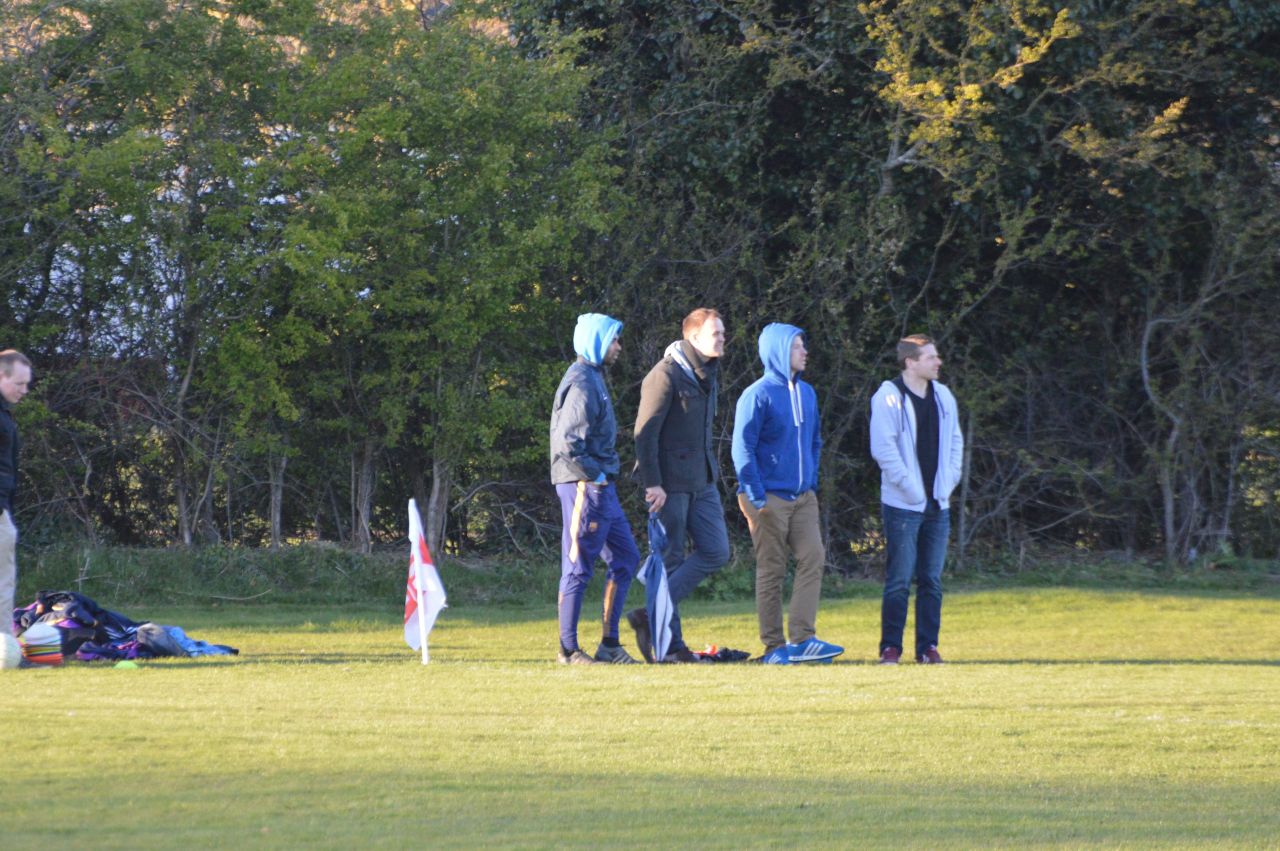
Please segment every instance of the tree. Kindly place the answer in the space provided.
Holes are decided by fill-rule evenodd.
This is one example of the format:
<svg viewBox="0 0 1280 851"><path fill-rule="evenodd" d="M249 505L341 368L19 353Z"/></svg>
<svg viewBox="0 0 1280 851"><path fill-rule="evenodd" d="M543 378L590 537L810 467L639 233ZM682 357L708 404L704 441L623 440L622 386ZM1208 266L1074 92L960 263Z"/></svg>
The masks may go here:
<svg viewBox="0 0 1280 851"><path fill-rule="evenodd" d="M356 520L346 528L362 548L371 545L377 511L402 524L402 496L373 499L389 453L417 471L415 486L429 489L428 530L438 546L454 483L492 465L479 457L540 421L551 325L561 318L557 278L587 233L603 228L610 170L597 135L578 128L573 111L587 75L574 66L568 42L533 62L518 55L473 7L429 17L382 5L263 4L212 0L189 4L128 0L117 4L20 5L7 12L8 32L35 33L26 49L7 56L3 73L12 81L6 170L4 254L23 286L10 304L34 353L49 352L50 380L69 371L57 361L118 362L105 405L128 413L136 443L121 464L164 471L163 480L134 495L173 519L181 542L233 535L233 494L267 488L269 539L283 538L288 459L304 452L330 456L331 465L305 464L305 515L320 516L322 503L348 492ZM71 403L98 422L103 414L80 396ZM351 463L331 455L336 438Z"/></svg>
<svg viewBox="0 0 1280 851"><path fill-rule="evenodd" d="M1274 304L1276 262L1261 247L1274 239L1276 116L1274 62L1279 15L1268 7L1195 7L1163 0L1125 4L886 2L823 4L803 2L519 2L512 5L517 28L535 46L538 23L590 34L588 60L598 72L585 120L621 126L626 186L642 213L597 255L598 279L633 281L624 292L600 290L602 299L660 317L695 298L720 306L733 326L757 329L766 317L790 320L814 333L811 377L824 392L824 422L832 429L823 480L831 553L861 552L876 535L873 471L860 427L870 389L892 370L887 355L897 335L922 330L939 339L964 408L972 452L958 525L962 542L1023 549L1037 543L1144 550L1162 541L1167 558L1178 559L1222 536L1222 518L1239 510L1237 475L1274 396L1270 379L1233 351L1262 351L1255 322L1230 306ZM1145 393L1139 343L1155 320L1160 378ZM1211 328L1238 330L1230 346L1190 341ZM733 340L724 363L730 375L750 372L751 357L737 357ZM1223 413L1234 407L1244 428L1224 428ZM1214 309L1199 308L1207 280Z"/></svg>

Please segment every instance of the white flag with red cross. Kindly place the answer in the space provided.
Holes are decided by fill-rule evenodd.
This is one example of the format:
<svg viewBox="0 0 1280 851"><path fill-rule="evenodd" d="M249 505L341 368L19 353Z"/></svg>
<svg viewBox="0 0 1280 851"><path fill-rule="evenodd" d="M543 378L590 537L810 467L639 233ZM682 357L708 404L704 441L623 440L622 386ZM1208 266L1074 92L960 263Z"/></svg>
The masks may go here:
<svg viewBox="0 0 1280 851"><path fill-rule="evenodd" d="M404 632L405 642L414 650L421 649L423 665L429 662L427 638L441 609L446 608L446 593L427 546L415 500L411 499L408 506L409 518L410 560L405 601Z"/></svg>

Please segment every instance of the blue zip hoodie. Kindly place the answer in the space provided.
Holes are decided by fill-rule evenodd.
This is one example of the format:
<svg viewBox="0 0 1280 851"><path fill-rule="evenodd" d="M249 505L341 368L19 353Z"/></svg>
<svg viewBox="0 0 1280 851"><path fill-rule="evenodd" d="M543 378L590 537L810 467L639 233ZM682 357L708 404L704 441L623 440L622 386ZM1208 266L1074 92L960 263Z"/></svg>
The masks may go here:
<svg viewBox="0 0 1280 851"><path fill-rule="evenodd" d="M759 339L759 352L766 374L746 389L738 400L735 416L732 455L738 479L738 490L754 503L764 501L766 492L790 500L817 487L821 442L816 393L812 386L790 373L791 349L794 339L804 333L800 328L773 322L764 328Z"/></svg>
<svg viewBox="0 0 1280 851"><path fill-rule="evenodd" d="M574 334L574 348L580 358L568 367L555 395L550 425L550 453L551 481L556 484L577 481L597 481L601 475L616 478L621 468L616 446L616 420L603 375L603 359L622 328L622 322L602 314L582 314L578 319Z"/></svg>

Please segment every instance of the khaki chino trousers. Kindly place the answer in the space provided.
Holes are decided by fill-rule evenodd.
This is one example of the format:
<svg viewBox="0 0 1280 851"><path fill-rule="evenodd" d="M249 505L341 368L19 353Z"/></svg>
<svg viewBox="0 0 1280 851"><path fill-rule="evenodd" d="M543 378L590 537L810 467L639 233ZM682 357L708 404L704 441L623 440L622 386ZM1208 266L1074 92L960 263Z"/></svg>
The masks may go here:
<svg viewBox="0 0 1280 851"><path fill-rule="evenodd" d="M765 508L757 510L742 493L738 495L739 507L748 521L756 562L756 598L760 638L767 652L788 642L783 630L783 592L789 556L794 555L796 566L788 617L788 632L791 643L798 643L814 636L826 554L821 535L817 497L815 491L807 491L792 501L768 493Z"/></svg>

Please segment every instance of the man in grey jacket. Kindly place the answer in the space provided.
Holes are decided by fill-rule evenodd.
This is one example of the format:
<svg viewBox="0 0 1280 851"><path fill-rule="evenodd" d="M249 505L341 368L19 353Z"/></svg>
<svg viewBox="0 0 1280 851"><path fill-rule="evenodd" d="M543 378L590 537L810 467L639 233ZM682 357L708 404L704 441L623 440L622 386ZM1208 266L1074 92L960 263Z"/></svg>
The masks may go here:
<svg viewBox="0 0 1280 851"><path fill-rule="evenodd" d="M558 606L560 635L558 659L562 664L636 663L619 644L618 629L627 593L639 562L639 554L628 520L618 500L615 484L620 467L616 444L616 421L603 371L620 356L622 322L602 314L579 315L573 341L578 358L568 367L554 397L549 436L551 479L561 503L563 521L562 544L562 573ZM594 560L601 556L609 567L604 591L602 639L593 658L578 646L578 624L585 593L592 576Z"/></svg>
<svg viewBox="0 0 1280 851"><path fill-rule="evenodd" d="M941 579L949 531L949 496L961 478L963 443L955 397L937 380L942 361L931 338L914 334L898 341L897 353L902 372L897 379L883 382L871 402L870 449L881 470L881 498L887 553L882 610L881 664L897 664L901 656L911 580L916 581L915 652L917 662L936 665L943 661L938 649L942 595Z"/></svg>
<svg viewBox="0 0 1280 851"><path fill-rule="evenodd" d="M0 352L0 632L11 633L13 629L13 611L15 603L17 572L16 556L17 530L13 520L20 445L18 429L10 408L22 400L28 391L32 373L30 362L21 352L11 349Z"/></svg>
<svg viewBox="0 0 1280 851"><path fill-rule="evenodd" d="M648 662L701 662L684 641L678 606L702 581L725 565L730 555L725 519L718 488L719 466L712 440L712 427L718 400L718 361L724 350L725 331L722 319L715 309L698 308L684 318L681 340L674 341L643 381L635 430L637 471L650 512L656 512L668 534L668 548L663 554L673 606L670 652L662 661L653 658L647 611L641 607L626 615L636 633L638 645ZM686 537L692 542L692 551L685 555Z"/></svg>

